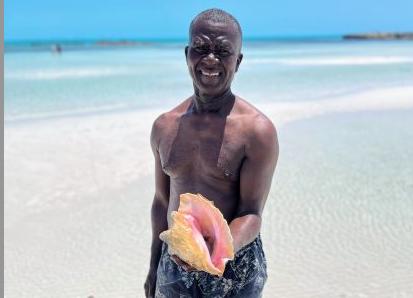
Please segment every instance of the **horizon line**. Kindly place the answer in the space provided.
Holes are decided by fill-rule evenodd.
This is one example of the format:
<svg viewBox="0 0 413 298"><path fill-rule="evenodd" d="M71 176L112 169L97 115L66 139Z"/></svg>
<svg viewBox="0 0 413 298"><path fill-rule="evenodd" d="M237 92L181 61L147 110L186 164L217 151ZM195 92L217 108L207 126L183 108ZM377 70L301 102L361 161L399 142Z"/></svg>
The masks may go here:
<svg viewBox="0 0 413 298"><path fill-rule="evenodd" d="M73 38L27 38L9 39L3 38L4 45L19 43L37 43L41 44L48 43L79 43L120 42L146 43L161 42L186 42L189 37L153 37L149 38L131 37L109 37ZM309 40L342 40L347 35L359 35L382 34L413 34L413 31L396 32L394 31L376 31L374 32L363 32L359 33L355 32L328 34L297 34L281 35L255 36L249 36L243 37L243 41L279 41L288 40L292 41Z"/></svg>

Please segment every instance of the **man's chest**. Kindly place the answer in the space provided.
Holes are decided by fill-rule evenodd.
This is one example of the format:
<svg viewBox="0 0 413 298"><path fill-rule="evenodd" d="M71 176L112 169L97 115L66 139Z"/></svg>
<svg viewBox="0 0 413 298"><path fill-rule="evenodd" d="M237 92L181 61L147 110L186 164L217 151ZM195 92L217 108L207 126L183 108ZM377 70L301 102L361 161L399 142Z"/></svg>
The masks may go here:
<svg viewBox="0 0 413 298"><path fill-rule="evenodd" d="M229 123L216 121L207 125L191 121L182 121L161 138L159 146L159 151L164 172L172 178L184 178L188 176L196 177L205 175L215 178L235 181L239 179L239 174L245 154L244 153L244 146L245 139L236 126Z"/></svg>

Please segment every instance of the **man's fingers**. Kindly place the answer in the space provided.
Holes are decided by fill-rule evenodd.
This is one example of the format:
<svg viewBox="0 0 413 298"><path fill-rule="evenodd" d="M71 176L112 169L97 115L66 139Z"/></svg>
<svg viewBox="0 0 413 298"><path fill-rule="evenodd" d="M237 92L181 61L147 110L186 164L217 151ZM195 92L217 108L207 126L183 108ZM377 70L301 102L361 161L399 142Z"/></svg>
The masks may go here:
<svg viewBox="0 0 413 298"><path fill-rule="evenodd" d="M147 285L149 286L145 286L145 296L148 298L153 298L154 296L155 289L154 288L152 285Z"/></svg>
<svg viewBox="0 0 413 298"><path fill-rule="evenodd" d="M153 298L154 296L154 290L152 289L151 288L148 292L148 296L146 297L150 298Z"/></svg>
<svg viewBox="0 0 413 298"><path fill-rule="evenodd" d="M182 260L177 256L175 255L171 255L171 259L179 266L180 266L184 268L184 270L189 271L193 271L197 270Z"/></svg>
<svg viewBox="0 0 413 298"><path fill-rule="evenodd" d="M185 264L183 264L182 267L187 271L191 271L191 267Z"/></svg>
<svg viewBox="0 0 413 298"><path fill-rule="evenodd" d="M154 277L152 273L152 275L151 272L149 273L144 285L145 295L146 298L153 298L155 294L156 282L156 274Z"/></svg>
<svg viewBox="0 0 413 298"><path fill-rule="evenodd" d="M176 264L180 266L185 267L187 264L178 257L176 255L172 255L171 258Z"/></svg>
<svg viewBox="0 0 413 298"><path fill-rule="evenodd" d="M180 260L176 257L178 256L172 255L171 254L171 259L178 265L180 265Z"/></svg>

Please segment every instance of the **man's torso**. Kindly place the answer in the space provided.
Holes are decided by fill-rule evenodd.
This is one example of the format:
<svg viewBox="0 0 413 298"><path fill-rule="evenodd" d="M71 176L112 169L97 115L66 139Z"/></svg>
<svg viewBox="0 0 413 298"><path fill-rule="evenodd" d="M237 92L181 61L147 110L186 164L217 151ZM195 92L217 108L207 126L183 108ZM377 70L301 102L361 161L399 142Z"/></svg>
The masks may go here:
<svg viewBox="0 0 413 298"><path fill-rule="evenodd" d="M186 192L200 193L209 199L214 201L215 206L220 209L229 223L235 214L239 197L240 173L244 159L246 158L245 147L251 140L251 127L256 117L263 116L259 111L241 99L236 98L228 115L224 116L214 113L194 113L191 108L192 102L190 98L171 111L165 114L159 138L159 153L163 170L170 178L170 193L168 213L168 222L170 222L170 213L179 208L179 195Z"/></svg>

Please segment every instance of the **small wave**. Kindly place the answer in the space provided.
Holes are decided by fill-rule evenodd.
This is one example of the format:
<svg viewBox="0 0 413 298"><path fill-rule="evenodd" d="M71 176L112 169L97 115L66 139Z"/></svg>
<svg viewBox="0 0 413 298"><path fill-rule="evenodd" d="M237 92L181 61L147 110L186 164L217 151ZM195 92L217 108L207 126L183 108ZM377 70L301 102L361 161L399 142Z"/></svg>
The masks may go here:
<svg viewBox="0 0 413 298"><path fill-rule="evenodd" d="M270 58L266 59L254 58L245 61L248 63L257 64L280 64L298 66L304 66L343 65L363 65L386 64L392 64L413 63L413 57L387 56L370 56L366 57L362 56L346 56L344 57L337 57L315 58L296 58L294 59L290 58L284 59Z"/></svg>
<svg viewBox="0 0 413 298"><path fill-rule="evenodd" d="M13 72L9 73L5 72L5 77L9 79L36 80L49 80L68 79L75 78L98 77L103 77L120 75L132 73L130 69L122 68L69 68L67 69L49 69L24 71Z"/></svg>

